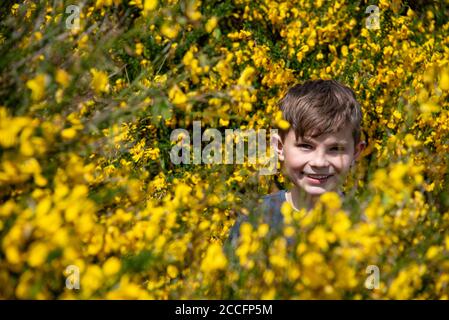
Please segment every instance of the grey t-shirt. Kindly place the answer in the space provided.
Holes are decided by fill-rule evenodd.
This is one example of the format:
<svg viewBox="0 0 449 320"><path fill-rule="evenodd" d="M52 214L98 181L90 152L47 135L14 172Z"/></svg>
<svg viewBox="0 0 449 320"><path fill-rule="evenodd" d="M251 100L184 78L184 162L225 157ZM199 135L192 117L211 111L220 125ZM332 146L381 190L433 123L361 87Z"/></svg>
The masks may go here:
<svg viewBox="0 0 449 320"><path fill-rule="evenodd" d="M282 227L283 221L283 216L280 210L282 203L286 201L286 190L282 190L275 193L263 196L261 205L248 215L244 215L242 214L238 216L234 225L231 230L228 240L234 248L239 236L240 227L243 222L254 220L251 218L256 218L261 215L263 216L263 222L269 225L271 230L278 230Z"/></svg>
<svg viewBox="0 0 449 320"><path fill-rule="evenodd" d="M282 190L275 193L263 196L261 205L260 205L248 215L242 214L238 216L226 242L230 243L231 248L236 248L239 236L240 228L241 224L246 221L251 222L262 222L258 219L261 215L264 222L268 224L273 232L277 233L282 231L283 221L283 216L280 210L283 202L286 202L286 190ZM365 215L361 212L360 220L366 221ZM339 190L338 194L343 198L345 194Z"/></svg>

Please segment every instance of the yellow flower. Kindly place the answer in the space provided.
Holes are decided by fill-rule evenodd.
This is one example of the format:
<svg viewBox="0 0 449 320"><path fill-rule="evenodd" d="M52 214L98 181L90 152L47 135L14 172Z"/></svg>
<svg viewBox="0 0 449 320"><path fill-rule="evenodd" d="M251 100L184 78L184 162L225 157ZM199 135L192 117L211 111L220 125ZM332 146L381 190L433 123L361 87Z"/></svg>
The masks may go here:
<svg viewBox="0 0 449 320"><path fill-rule="evenodd" d="M127 300L136 299L154 299L154 297L149 294L147 290L140 285L135 284L130 282L129 276L123 276L120 281L118 288L115 290L108 292L106 296L109 299L129 299Z"/></svg>
<svg viewBox="0 0 449 320"><path fill-rule="evenodd" d="M178 269L173 265L169 265L167 268L167 273L170 278L172 278L172 279L177 277L178 273Z"/></svg>
<svg viewBox="0 0 449 320"><path fill-rule="evenodd" d="M144 47L142 43L140 43L140 42L136 44L135 47L135 53L138 55L142 55Z"/></svg>
<svg viewBox="0 0 449 320"><path fill-rule="evenodd" d="M291 226L286 226L283 231L284 232L284 236L286 237L290 237L294 236L295 232L295 228Z"/></svg>
<svg viewBox="0 0 449 320"><path fill-rule="evenodd" d="M229 120L227 119L220 118L219 121L219 125L222 126L228 126L229 124Z"/></svg>
<svg viewBox="0 0 449 320"><path fill-rule="evenodd" d="M35 31L34 36L36 40L37 41L41 40L43 36L41 32L36 32Z"/></svg>
<svg viewBox="0 0 449 320"><path fill-rule="evenodd" d="M197 9L201 2L200 1L192 0L194 1L189 1L188 4L186 12L186 14L190 19L195 21L199 20L202 16L200 12Z"/></svg>
<svg viewBox="0 0 449 320"><path fill-rule="evenodd" d="M62 69L58 69L56 72L56 74L55 78L57 83L64 87L67 87L69 83L70 79L70 77L68 73L64 70Z"/></svg>
<svg viewBox="0 0 449 320"><path fill-rule="evenodd" d="M312 266L323 263L324 262L324 258L320 253L316 252L308 252L303 256L302 261L305 267L306 266Z"/></svg>
<svg viewBox="0 0 449 320"><path fill-rule="evenodd" d="M170 39L175 39L178 34L179 30L179 26L178 25L174 25L164 24L161 28L161 33L166 37Z"/></svg>
<svg viewBox="0 0 449 320"><path fill-rule="evenodd" d="M18 264L20 261L20 254L18 248L15 246L9 246L5 249L5 253L7 261L12 264Z"/></svg>
<svg viewBox="0 0 449 320"><path fill-rule="evenodd" d="M441 73L440 77L439 86L441 90L448 91L449 89L449 68L445 68Z"/></svg>
<svg viewBox="0 0 449 320"><path fill-rule="evenodd" d="M266 284L271 285L275 277L275 273L272 270L268 269L269 270L265 270L263 274L263 278Z"/></svg>
<svg viewBox="0 0 449 320"><path fill-rule="evenodd" d="M293 209L291 205L286 201L282 203L281 208L280 210L282 215L283 215L284 221L287 224L291 224L293 220L292 215Z"/></svg>
<svg viewBox="0 0 449 320"><path fill-rule="evenodd" d="M431 102L427 102L422 104L421 103L420 108L421 112L425 115L430 113L437 112L441 109L440 108L437 104Z"/></svg>
<svg viewBox="0 0 449 320"><path fill-rule="evenodd" d="M96 0L95 8L96 6L96 8L100 8L104 6L111 6L112 4L112 0Z"/></svg>
<svg viewBox="0 0 449 320"><path fill-rule="evenodd" d="M320 197L320 200L327 205L328 208L333 209L337 209L341 207L341 200L338 194L334 192L325 192L327 193L323 193Z"/></svg>
<svg viewBox="0 0 449 320"><path fill-rule="evenodd" d="M394 118L397 118L395 119L400 120L402 118L402 114L398 111L396 109L393 113Z"/></svg>
<svg viewBox="0 0 449 320"><path fill-rule="evenodd" d="M42 74L38 74L34 79L28 80L26 84L28 88L32 91L31 96L31 97L33 101L37 101L42 100L45 94L45 88L48 81L47 79L47 75Z"/></svg>
<svg viewBox="0 0 449 320"><path fill-rule="evenodd" d="M441 253L442 249L441 247L436 246L432 246L427 250L426 255L426 259L431 260L438 256Z"/></svg>
<svg viewBox="0 0 449 320"><path fill-rule="evenodd" d="M319 249L323 250L327 250L328 248L328 235L326 231L323 227L319 226L318 226L311 232L308 238L309 241L314 244L318 246Z"/></svg>
<svg viewBox="0 0 449 320"><path fill-rule="evenodd" d="M81 280L81 288L83 288L87 293L89 295L94 291L100 288L103 283L104 277L103 279L103 274L102 270L99 266L95 265L89 265L86 269L86 271Z"/></svg>
<svg viewBox="0 0 449 320"><path fill-rule="evenodd" d="M241 85L246 86L251 84L253 78L256 71L253 67L249 66L245 68L240 77L238 81L238 85Z"/></svg>
<svg viewBox="0 0 449 320"><path fill-rule="evenodd" d="M96 92L94 93L99 94L103 92L108 92L109 90L108 76L107 75L104 71L99 71L93 68L90 71L92 75L91 87Z"/></svg>
<svg viewBox="0 0 449 320"><path fill-rule="evenodd" d="M164 84L167 80L167 74L162 74L164 75L157 75L155 76L153 81L156 83L160 84Z"/></svg>
<svg viewBox="0 0 449 320"><path fill-rule="evenodd" d="M284 130L287 130L290 126L289 122L283 119L281 119L277 122L277 126L281 129Z"/></svg>
<svg viewBox="0 0 449 320"><path fill-rule="evenodd" d="M389 56L394 52L394 48L391 46L386 46L383 51L383 52L385 56Z"/></svg>
<svg viewBox="0 0 449 320"><path fill-rule="evenodd" d="M49 251L47 246L45 244L41 243L34 243L31 247L28 258L27 260L29 265L32 267L37 267L42 265L45 261L47 257Z"/></svg>
<svg viewBox="0 0 449 320"><path fill-rule="evenodd" d="M106 277L109 277L114 275L118 272L120 271L121 265L120 259L119 259L116 257L111 257L104 263L103 268L103 272Z"/></svg>
<svg viewBox="0 0 449 320"><path fill-rule="evenodd" d="M148 16L148 15L151 11L155 10L158 4L158 0L144 0L143 9L143 16Z"/></svg>
<svg viewBox="0 0 449 320"><path fill-rule="evenodd" d="M61 137L66 140L68 140L72 139L76 136L77 132L73 127L68 128L64 129L61 132Z"/></svg>
<svg viewBox="0 0 449 320"><path fill-rule="evenodd" d="M260 225L257 230L258 236L261 238L265 237L269 230L269 225L266 223L264 223Z"/></svg>
<svg viewBox="0 0 449 320"><path fill-rule="evenodd" d="M408 133L405 137L404 139L405 143L408 147L415 147L420 145L421 143L415 139L413 135Z"/></svg>
<svg viewBox="0 0 449 320"><path fill-rule="evenodd" d="M264 291L261 297L261 300L273 300L275 298L276 294L276 290L275 288L271 288L266 291Z"/></svg>
<svg viewBox="0 0 449 320"><path fill-rule="evenodd" d="M187 97L181 90L178 86L175 86L170 89L169 94L170 101L176 106L184 106L187 101Z"/></svg>
<svg viewBox="0 0 449 320"><path fill-rule="evenodd" d="M343 45L341 49L341 52L343 57L347 57L348 55L348 47L345 45Z"/></svg>
<svg viewBox="0 0 449 320"><path fill-rule="evenodd" d="M221 246L217 243L212 243L208 248L206 253L206 257L203 260L201 264L201 270L205 272L209 272L226 269L227 264L227 260L224 254L223 253Z"/></svg>
<svg viewBox="0 0 449 320"><path fill-rule="evenodd" d="M19 7L19 4L17 3L15 4L11 7L11 13L14 15L16 15Z"/></svg>
<svg viewBox="0 0 449 320"><path fill-rule="evenodd" d="M218 20L217 17L211 17L207 22L205 26L206 31L209 33L213 31L217 25Z"/></svg>
<svg viewBox="0 0 449 320"><path fill-rule="evenodd" d="M393 299L410 299L415 291L420 289L422 282L421 276L422 277L426 271L426 265L418 265L412 262L412 264L401 269L397 277L393 280L388 289L388 296Z"/></svg>
<svg viewBox="0 0 449 320"><path fill-rule="evenodd" d="M87 45L87 41L88 43L89 38L87 34L86 34L82 36L78 42L78 43L79 48L85 48Z"/></svg>

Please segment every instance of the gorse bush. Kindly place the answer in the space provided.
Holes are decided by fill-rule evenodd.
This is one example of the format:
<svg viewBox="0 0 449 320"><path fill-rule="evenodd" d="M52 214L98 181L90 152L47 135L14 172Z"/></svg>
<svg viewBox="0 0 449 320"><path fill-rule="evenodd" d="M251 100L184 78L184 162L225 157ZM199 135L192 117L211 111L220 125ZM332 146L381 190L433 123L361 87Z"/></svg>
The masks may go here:
<svg viewBox="0 0 449 320"><path fill-rule="evenodd" d="M408 299L449 298L449 39L449 2L379 1L379 28L367 28L365 9L372 4L364 1L230 1L84 0L75 4L68 1L6 1L2 6L0 32L0 297L27 299L114 298L172 299L187 298L297 299L335 298L356 299ZM286 203L282 206L283 230L273 230L257 217L256 204L260 196L290 185L279 170L276 175L259 175L260 163L228 164L175 164L170 160L171 132L179 127L191 133L193 121L201 121L203 129L265 129L289 125L282 120L277 103L288 88L295 83L317 78L337 80L353 88L362 106L364 137L369 146L344 185L345 197L343 203L335 193L325 193L311 212L295 211ZM241 226L241 236L235 248L226 246L228 234L239 214L247 214L252 218Z"/></svg>

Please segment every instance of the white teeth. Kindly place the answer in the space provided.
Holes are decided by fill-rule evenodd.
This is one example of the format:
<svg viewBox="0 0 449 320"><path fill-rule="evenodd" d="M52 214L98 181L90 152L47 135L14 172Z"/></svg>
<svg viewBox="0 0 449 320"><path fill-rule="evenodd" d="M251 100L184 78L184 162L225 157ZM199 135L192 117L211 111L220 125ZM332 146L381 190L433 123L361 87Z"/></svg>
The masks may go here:
<svg viewBox="0 0 449 320"><path fill-rule="evenodd" d="M317 175L312 176L314 175L308 175L309 177L317 179L324 179L330 177L330 175L316 176Z"/></svg>

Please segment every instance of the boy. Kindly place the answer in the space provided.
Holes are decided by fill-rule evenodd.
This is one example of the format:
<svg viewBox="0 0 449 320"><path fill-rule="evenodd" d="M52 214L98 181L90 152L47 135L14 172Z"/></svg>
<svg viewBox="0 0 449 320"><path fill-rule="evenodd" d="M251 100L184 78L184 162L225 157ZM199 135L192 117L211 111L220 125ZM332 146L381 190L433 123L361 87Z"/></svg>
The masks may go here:
<svg viewBox="0 0 449 320"><path fill-rule="evenodd" d="M280 108L284 118L290 125L288 130L278 129L279 134L273 137L274 148L283 164L284 172L294 186L290 191L282 190L264 197L262 207L264 218L271 228L279 227L283 219L280 209L283 202L287 201L295 210L306 209L311 209L323 193L331 191L339 192L339 188L345 177L365 146L365 142L361 141L361 126L362 114L360 106L351 89L333 80L324 80L320 79L293 86L280 101ZM249 218L243 215L238 217L230 235L230 241L235 244L241 223Z"/></svg>

